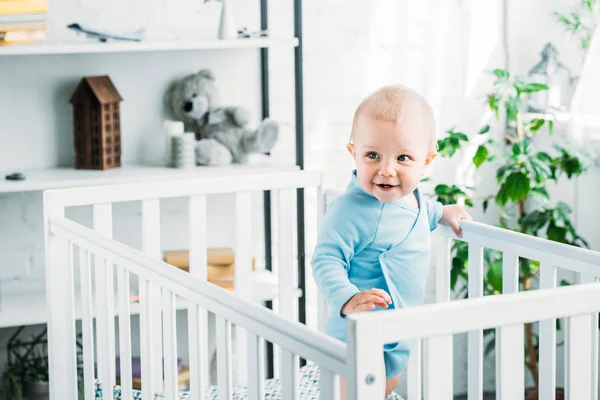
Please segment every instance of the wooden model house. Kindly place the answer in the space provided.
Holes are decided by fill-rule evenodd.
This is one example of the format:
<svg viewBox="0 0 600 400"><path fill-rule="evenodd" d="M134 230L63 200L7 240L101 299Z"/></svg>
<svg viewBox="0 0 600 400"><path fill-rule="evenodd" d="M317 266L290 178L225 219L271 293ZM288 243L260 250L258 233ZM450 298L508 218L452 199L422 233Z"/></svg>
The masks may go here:
<svg viewBox="0 0 600 400"><path fill-rule="evenodd" d="M121 166L120 103L123 100L108 76L97 76L95 77L84 77L70 98L70 102L73 106L75 161L75 169L98 169L103 170Z"/></svg>

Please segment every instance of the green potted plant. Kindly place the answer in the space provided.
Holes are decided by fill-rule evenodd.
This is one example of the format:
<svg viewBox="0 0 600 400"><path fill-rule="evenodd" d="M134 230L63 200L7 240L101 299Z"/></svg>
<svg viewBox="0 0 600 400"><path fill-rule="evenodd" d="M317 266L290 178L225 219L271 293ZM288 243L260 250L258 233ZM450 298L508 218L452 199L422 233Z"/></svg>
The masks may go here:
<svg viewBox="0 0 600 400"><path fill-rule="evenodd" d="M39 352L32 352L21 358L17 357L15 360L8 364L4 372L2 380L1 392L6 400L19 400L25 398L29 400L44 400L49 399L49 387L48 364L47 356Z"/></svg>
<svg viewBox="0 0 600 400"><path fill-rule="evenodd" d="M493 91L487 95L486 105L499 121L501 114L507 119L501 134L494 137L488 124L477 132L477 148L471 161L476 169L487 163L495 169L497 184L494 192L479 198L474 197L474 188L440 183L434 187L435 198L444 204L454 204L460 202L471 208L480 203L485 213L491 204L498 210L500 227L535 236L544 236L551 240L576 246L588 246L586 242L577 232L573 224L570 207L562 202L554 202L549 195L549 185L555 183L562 177L572 179L584 173L589 156L555 140L551 151L542 150L537 147L539 136L550 139L553 134L554 122L551 115L533 115L525 113L527 96L531 93L547 90L547 86L511 76L508 71L496 68L493 72L495 78ZM465 242L455 241L452 252L451 286L460 298L467 295L468 265L468 248ZM502 294L502 258L501 253L487 249L484 253L485 272L484 283L484 295ZM525 329L525 340L526 368L530 373L535 386L528 388L528 397L537 399L538 381L538 338L531 324L526 324ZM440 155L447 158L462 155L461 148L471 143L470 137L451 128L438 143ZM520 258L519 263L519 285L521 291L534 289L537 285L540 262ZM484 334L487 340L486 355L494 349L494 330L486 330ZM561 398L562 390L557 390L557 399Z"/></svg>

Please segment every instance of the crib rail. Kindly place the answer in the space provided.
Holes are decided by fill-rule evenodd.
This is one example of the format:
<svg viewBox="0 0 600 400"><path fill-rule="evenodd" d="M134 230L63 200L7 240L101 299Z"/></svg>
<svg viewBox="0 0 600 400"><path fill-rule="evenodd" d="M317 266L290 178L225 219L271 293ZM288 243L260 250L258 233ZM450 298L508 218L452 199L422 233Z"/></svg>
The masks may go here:
<svg viewBox="0 0 600 400"><path fill-rule="evenodd" d="M297 286L296 253L305 249L295 249L295 218L294 205L296 190L321 187L323 175L318 171L265 168L220 176L208 176L150 183L120 184L45 191L44 196L44 213L46 241L46 286L50 318L49 331L51 371L66 371L53 377L53 386L62 392L62 398L73 389L74 338L71 334L76 320L81 319L82 328L91 327L94 321L105 320L107 324L96 324L97 336L83 338L83 342L93 342L97 347L96 358L106 355L106 364L98 365L98 376L107 388L115 384L115 349L113 344L118 342L122 371L130 370L131 349L126 340L131 331L130 323L123 317L117 326L113 319L106 316L116 309L121 315L140 314L140 352L148 361L142 369L142 379L145 383L146 398L163 386L162 355L171 351L175 345L173 337L182 333L171 330L174 314L164 310L187 310L188 338L197 338L195 350L189 353L191 393L201 393L207 387L209 378L209 357L208 310L190 299L162 286L162 280L133 272L106 255L106 249L101 255L82 244L76 245L78 254L68 249L74 245L73 233L77 226L72 224L63 225L67 209L77 206L91 206L93 211L93 232L109 239L113 237L113 204L134 201L141 203L141 252L158 263L161 258L161 199L187 198L188 234L190 246L189 273L182 276L207 282L208 200L213 195L234 196L234 208L230 215L235 219L233 237L235 257L234 287L236 296L244 300L257 301L253 286L251 241L253 234L251 196L268 190L272 193L277 236L276 255L272 270L277 283L277 290L264 294L274 299L274 310L291 320L297 320ZM263 355L256 334L248 333L243 324L237 325L229 319L217 318L217 347L226 349L219 357L236 354L235 377L231 372L231 365L220 359L218 376L256 386L259 381L256 365L247 365L248 360L259 360ZM284 348L275 346L276 374L292 375L298 358ZM115 299L124 295L134 280L139 280L139 304ZM74 270L68 267L70 260L79 265L81 296L75 296ZM229 343L223 342L231 333L233 325L236 339ZM131 376L122 376L124 387L130 384ZM92 319L85 319L86 310L95 313ZM182 274L180 270L170 267L169 274ZM92 288L95 296L87 297L85 291ZM84 353L85 357L95 357L93 353ZM81 297L81 305L73 303ZM165 380L173 380L173 376L165 376Z"/></svg>
<svg viewBox="0 0 600 400"><path fill-rule="evenodd" d="M457 333L477 331L489 328L496 328L513 339L522 338L522 327L524 323L560 318L566 318L571 331L566 345L569 350L570 363L567 372L570 383L567 394L569 399L595 399L598 391L594 391L593 378L597 371L593 367L595 355L589 350L594 339L591 333L599 327L593 322L592 313L600 312L600 283L590 283L581 285L474 299L459 300L442 304L433 304L405 309L394 310L384 313L364 313L351 315L347 318L353 321L354 329L377 343L369 345L375 348L386 343L420 338L426 341L435 340L441 336ZM522 352L524 348L517 343L511 343L500 353L502 368L501 385L497 395L501 399L524 399ZM364 392L375 396L377 391L369 392L369 386L363 383L367 374L357 376L357 381L362 383ZM452 387L442 387L445 396L427 398L452 398ZM357 353L362 350L362 346L355 343ZM430 384L437 386L439 381Z"/></svg>
<svg viewBox="0 0 600 400"><path fill-rule="evenodd" d="M484 296L484 279L485 275L483 253L486 248L502 252L502 291L504 295L519 292L519 258L540 261L540 289L553 289L558 287L557 273L561 270L574 273L574 284L596 282L600 276L600 253L475 222L465 222L461 224L463 235L459 240L448 227L440 226L437 231L443 238L434 250L438 257L436 261L436 303L450 302L450 273L452 266L451 248L454 239L468 242L468 298L478 300ZM423 391L420 383L425 382L426 386L424 391L427 398L450 399L453 372L452 335L441 333L423 343L422 359L425 366L423 376L419 367L420 356L412 360L412 377L409 381L409 398L420 398ZM510 328L496 328L496 392L504 399L523 398L525 377L524 332L524 325L516 325ZM539 323L539 398L555 400L557 347L556 326L557 315L549 315L548 318L536 318ZM468 399L483 399L483 360L484 344L483 327L463 330L468 332ZM593 312L590 316L594 329L590 330L590 340L586 344L592 357L590 368L592 398L598 399L598 314ZM568 394L571 389L571 346L565 346L565 389ZM565 340L569 342L571 334L571 323L566 323ZM435 377L436 385L426 384L431 377ZM496 319L499 315L490 309L489 313ZM421 341L417 340L415 346L420 351ZM548 292L544 296L551 298L554 292ZM515 315L524 315L525 309ZM551 307L553 303L549 302L546 306Z"/></svg>
<svg viewBox="0 0 600 400"><path fill-rule="evenodd" d="M113 315L109 313L110 308L101 306L95 309L101 313L93 315L90 285L90 261L93 255L97 277L105 274L109 265L117 265L117 284L119 288L118 315L120 330L121 350L131 347L130 331L128 326L130 301L127 290L128 276L137 276L148 286L154 284L162 312L162 333L164 338L165 380L164 390L168 398L176 399L176 338L174 334L175 300L181 299L215 314L217 323L219 366L219 390L226 399L231 397L231 354L230 324L242 327L248 332L248 345L252 350L248 357L249 367L255 371L254 380L249 382L251 398L259 399L263 378L257 350L259 338L275 343L290 354L287 368L293 369L296 356L311 360L320 366L323 371L344 376L348 374L345 344L290 319L277 318L274 312L264 307L244 300L216 286L194 277L146 254L131 248L66 219L50 218L49 229L55 240L61 240L51 247L55 254L60 249L71 254L74 247L78 249L84 281L82 297L84 303L83 320L84 371L87 381L93 381L94 360L92 318L97 318L96 339L100 342L95 359L98 365L100 381L109 389L114 383L113 362L114 342L107 340ZM52 358L60 363L64 372L53 376L53 398L65 398L65 393L76 393L75 355L72 350L57 357L58 347L52 346ZM163 391L163 387L144 386L144 382L153 383L152 374L160 373L159 363L151 357L143 360L147 375L142 377L143 398L152 398L151 393ZM130 394L131 365L127 363L126 354L121 353L121 376L128 376L123 383L125 390L123 396ZM74 329L65 332L61 341L53 340L52 345L60 343L63 350L75 348ZM148 329L142 344L151 348L153 342L159 339L159 332ZM151 302L148 292L139 299L143 316L150 317L149 306ZM112 292L107 293L99 290L97 304L112 300ZM283 375L283 385L290 387L292 397L295 393L294 382L286 382L292 375ZM94 387L88 384L86 388L86 398L93 399ZM73 310L64 310L68 319L74 321ZM105 289L112 284L106 279L101 287ZM70 265L72 270L74 257L67 256ZM112 398L108 391L104 390L104 399ZM65 295L72 299L73 294L65 288ZM200 400L202 391L193 393ZM70 387L74 392L65 392ZM191 351L199 351L195 346Z"/></svg>

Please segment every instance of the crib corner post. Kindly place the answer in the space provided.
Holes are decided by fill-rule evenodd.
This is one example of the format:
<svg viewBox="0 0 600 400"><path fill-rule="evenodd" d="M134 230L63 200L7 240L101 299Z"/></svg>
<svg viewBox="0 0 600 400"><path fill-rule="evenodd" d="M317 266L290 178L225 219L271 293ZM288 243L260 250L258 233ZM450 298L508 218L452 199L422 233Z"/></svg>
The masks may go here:
<svg viewBox="0 0 600 400"><path fill-rule="evenodd" d="M347 317L347 374L346 378L347 386L347 400L380 399L385 398L386 375L383 354L383 339L382 320L376 316L371 319L369 315L352 314Z"/></svg>
<svg viewBox="0 0 600 400"><path fill-rule="evenodd" d="M69 246L66 240L51 232L50 218L64 218L64 206L53 197L45 193L43 204L44 227L45 263L45 274L46 298L48 317L47 323L49 379L50 399L54 400L63 399L76 399L78 395L77 376L76 343L74 309L74 295L72 265L69 258Z"/></svg>

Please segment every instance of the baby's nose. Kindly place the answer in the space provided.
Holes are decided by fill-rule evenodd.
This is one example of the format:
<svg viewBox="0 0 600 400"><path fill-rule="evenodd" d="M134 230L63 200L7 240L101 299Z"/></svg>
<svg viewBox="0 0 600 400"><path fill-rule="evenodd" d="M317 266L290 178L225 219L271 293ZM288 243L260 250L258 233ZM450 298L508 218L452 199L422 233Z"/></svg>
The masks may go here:
<svg viewBox="0 0 600 400"><path fill-rule="evenodd" d="M391 163L387 163L383 164L379 172L380 175L389 176L394 176L396 175L396 171L393 164Z"/></svg>

